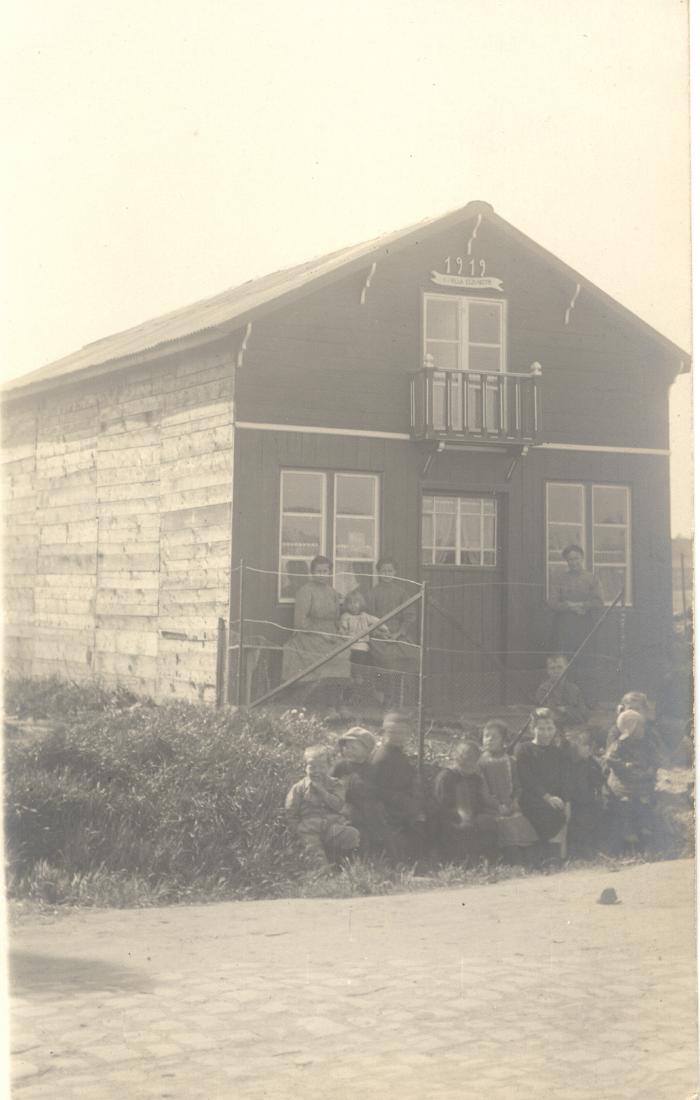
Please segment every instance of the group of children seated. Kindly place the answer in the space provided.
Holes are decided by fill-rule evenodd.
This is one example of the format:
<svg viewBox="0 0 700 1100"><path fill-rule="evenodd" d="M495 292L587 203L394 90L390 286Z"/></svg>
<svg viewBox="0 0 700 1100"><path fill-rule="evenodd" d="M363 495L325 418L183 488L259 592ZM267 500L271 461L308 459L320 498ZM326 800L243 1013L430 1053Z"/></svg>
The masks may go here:
<svg viewBox="0 0 700 1100"><path fill-rule="evenodd" d="M605 745L596 745L594 733L581 725L580 696L570 690L548 700L553 705L536 708L519 743L512 747L509 726L500 719L487 720L479 738L462 739L454 746L449 764L422 782L406 748L413 732L410 717L398 711L385 714L378 746L371 731L355 725L338 738L336 755L323 745L305 750L305 776L290 789L286 801L287 819L303 845L312 868L325 873L351 856L381 857L395 864L422 864L432 852L441 862L473 866L485 860L537 865L553 858L592 858L598 853L645 852L652 842L659 744L646 695L633 691L623 697Z"/></svg>

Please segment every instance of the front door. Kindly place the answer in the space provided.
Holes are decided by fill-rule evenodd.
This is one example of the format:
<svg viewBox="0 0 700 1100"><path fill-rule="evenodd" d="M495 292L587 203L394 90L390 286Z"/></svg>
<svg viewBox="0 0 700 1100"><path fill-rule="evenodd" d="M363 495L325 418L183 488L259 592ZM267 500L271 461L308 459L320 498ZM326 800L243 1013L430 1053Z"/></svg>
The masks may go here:
<svg viewBox="0 0 700 1100"><path fill-rule="evenodd" d="M435 715L455 715L501 703L504 699L505 580L504 542L505 502L493 495L431 493L422 495L422 568L426 589L427 618L425 699L428 707Z"/></svg>

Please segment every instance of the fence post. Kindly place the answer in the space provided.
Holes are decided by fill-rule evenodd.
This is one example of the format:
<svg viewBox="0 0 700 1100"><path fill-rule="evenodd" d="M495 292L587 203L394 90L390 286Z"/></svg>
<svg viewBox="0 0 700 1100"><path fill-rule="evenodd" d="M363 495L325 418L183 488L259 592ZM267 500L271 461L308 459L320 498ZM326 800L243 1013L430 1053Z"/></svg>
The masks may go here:
<svg viewBox="0 0 700 1100"><path fill-rule="evenodd" d="M227 634L225 620L220 617L217 624L217 642L216 665L216 707L219 708L223 705L224 699L224 690L227 661Z"/></svg>
<svg viewBox="0 0 700 1100"><path fill-rule="evenodd" d="M420 615L419 624L420 629L419 636L419 660L418 683L417 713L418 731L418 767L420 779L423 780L425 743L424 728L424 655L427 625L425 591L425 581L421 585Z"/></svg>
<svg viewBox="0 0 700 1100"><path fill-rule="evenodd" d="M239 614L238 618L239 630L239 639L237 661L236 705L240 707L245 701L244 681L245 669L243 637L244 623L245 566L244 560L240 558L239 567L240 571L239 580Z"/></svg>

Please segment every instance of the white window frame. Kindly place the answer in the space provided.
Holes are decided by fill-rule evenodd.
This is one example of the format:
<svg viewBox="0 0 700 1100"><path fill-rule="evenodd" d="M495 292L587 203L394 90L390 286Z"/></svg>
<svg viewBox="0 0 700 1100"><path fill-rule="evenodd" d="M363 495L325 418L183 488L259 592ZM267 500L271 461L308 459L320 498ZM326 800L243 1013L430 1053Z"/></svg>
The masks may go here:
<svg viewBox="0 0 700 1100"><path fill-rule="evenodd" d="M617 483L594 483L591 487L591 545L592 553L591 566L597 576L599 570L612 569L620 569L620 564L604 563L596 565L596 528L611 528L625 530L625 589L624 602L625 606L631 606L632 583L631 578L632 567L631 554L631 494L629 485ZM626 504L626 524L606 524L596 523L595 516L595 496L596 490L611 490L624 491Z"/></svg>
<svg viewBox="0 0 700 1100"><path fill-rule="evenodd" d="M290 604L294 603L295 598L282 595L285 573L283 569L283 562L294 560L310 562L317 555L313 555L309 559L282 554L283 531L283 521L286 514L300 516L305 516L320 520L320 541L321 547L317 554L326 555L328 516L328 479L327 472L313 469L285 468L280 471L278 521L278 574L277 597L279 603ZM321 505L321 513L285 513L284 506L284 480L286 474L293 474L312 475L320 479L322 490L320 495Z"/></svg>
<svg viewBox="0 0 700 1100"><path fill-rule="evenodd" d="M421 505L421 567L455 569L496 569L499 565L499 553L498 502L496 498L487 494L452 494L427 492L422 494ZM456 537L454 549L456 559L454 563L435 562L435 525L433 525L433 539L430 547L423 545L422 526L423 515L429 514L435 517L440 512L424 513L423 502L429 498L435 501L448 499L457 501L455 533ZM479 563L464 563L460 561L462 551L476 553L475 548L461 547L461 501L475 499L480 501L480 530ZM486 501L494 505L494 547L486 547L484 538L485 516L484 505ZM494 562L484 563L484 553L492 550L494 554ZM431 562L423 561L423 554L428 548L431 552Z"/></svg>
<svg viewBox="0 0 700 1100"><path fill-rule="evenodd" d="M609 565L595 566L595 526L609 526L594 523L594 494L596 489L622 489L626 490L627 514L626 537L625 547L626 551L625 570L626 568L625 606L632 607L632 565L631 542L632 514L632 495L629 485L625 483L601 483L548 480L545 484L545 587L547 600L550 596L550 566L555 563L549 561L549 540L550 522L550 513L549 486L563 486L580 489L582 502L582 538L580 544L584 551L584 567L597 576L600 568L619 568L619 565ZM613 601L607 600L606 607ZM619 527L624 525L609 525Z"/></svg>
<svg viewBox="0 0 700 1100"><path fill-rule="evenodd" d="M333 583L336 584L337 546L337 522L338 518L357 519L371 519L373 523L373 555L368 561L367 583L369 587L372 583L375 565L379 555L379 506L380 482L379 475L370 473L340 470L333 473L333 497L331 513L333 557ZM338 512L338 481L340 477L351 478L373 479L374 485L374 508L372 514L362 515L349 515ZM350 562L361 559L343 558L339 559L344 562Z"/></svg>
<svg viewBox="0 0 700 1100"><path fill-rule="evenodd" d="M451 340L430 338L431 343L458 344L458 371L472 371L469 362L469 348L474 347L500 347L499 370L478 373L494 374L506 372L507 356L507 301L503 299L450 294L443 294L425 291L422 300L422 347L424 364L428 353L427 316L428 302L434 300L443 301L448 300L457 304L458 326L458 336L456 341ZM471 304L496 305L500 312L500 344L480 342L470 342L469 337L469 308ZM438 371L445 368L434 367Z"/></svg>
<svg viewBox="0 0 700 1100"><path fill-rule="evenodd" d="M278 515L277 600L279 604L294 605L295 596L283 596L282 592L286 579L284 563L290 560L306 561L310 563L311 559L282 555L283 520L286 515L307 516L321 521L321 548L317 554L328 556L327 546L332 546L333 574L332 582L335 586L337 529L336 522L338 518L364 518L373 520L373 557L368 562L368 585L371 585L380 545L380 501L381 479L379 474L353 470L321 470L309 468L287 467L280 470ZM322 480L321 513L284 513L284 480L286 474L314 475ZM338 479L342 477L372 478L374 482L374 509L373 514L359 517L337 513ZM344 562L359 560L344 558Z"/></svg>

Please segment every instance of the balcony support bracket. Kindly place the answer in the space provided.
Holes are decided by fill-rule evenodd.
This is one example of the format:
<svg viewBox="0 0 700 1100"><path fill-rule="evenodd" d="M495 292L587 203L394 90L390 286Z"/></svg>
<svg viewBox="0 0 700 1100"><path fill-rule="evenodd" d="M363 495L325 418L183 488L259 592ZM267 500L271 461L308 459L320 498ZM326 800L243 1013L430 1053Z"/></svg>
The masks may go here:
<svg viewBox="0 0 700 1100"><path fill-rule="evenodd" d="M505 478L506 482L509 482L520 459L526 456L529 450L529 445L523 445L518 450L518 451L512 459L508 467Z"/></svg>

